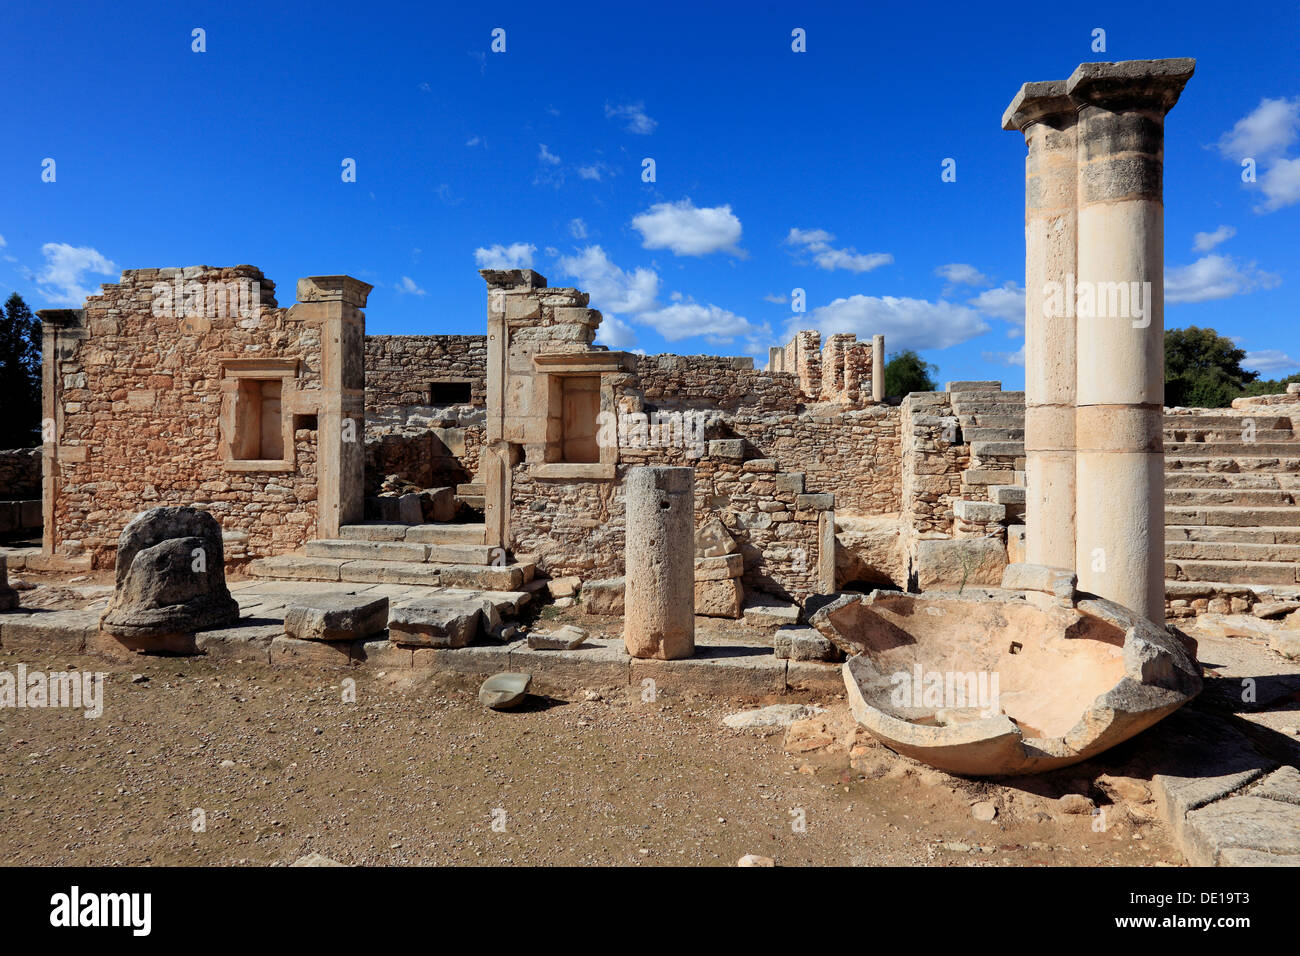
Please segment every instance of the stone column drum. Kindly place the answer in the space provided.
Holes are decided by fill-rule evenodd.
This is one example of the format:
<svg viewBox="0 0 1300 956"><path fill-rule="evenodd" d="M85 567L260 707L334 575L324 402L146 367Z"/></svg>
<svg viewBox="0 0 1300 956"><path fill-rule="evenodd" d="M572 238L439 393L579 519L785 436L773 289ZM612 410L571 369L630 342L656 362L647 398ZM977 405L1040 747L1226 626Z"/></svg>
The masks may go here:
<svg viewBox="0 0 1300 956"><path fill-rule="evenodd" d="M694 469L687 467L661 467L643 466L630 468L625 484L626 514L624 640L628 653L634 658L680 659L694 655Z"/></svg>
<svg viewBox="0 0 1300 956"><path fill-rule="evenodd" d="M1076 322L1073 298L1077 240L1076 183L1076 103L1067 95L1065 81L1025 83L1003 115L1003 129L1022 131L1028 148L1025 176L1025 395L1024 447L1026 459L1025 562L1073 570L1075 566L1076 463L1075 458Z"/></svg>
<svg viewBox="0 0 1300 956"><path fill-rule="evenodd" d="M874 334L872 341L872 402L879 404L885 400L885 343L883 334Z"/></svg>
<svg viewBox="0 0 1300 956"><path fill-rule="evenodd" d="M1114 601L1157 623L1164 621L1163 296L1163 197L1162 182L1164 119L1194 71L1194 59L1081 64L1068 79L1065 91L1078 101L1078 252L1076 440L1077 526L1076 563L1080 588Z"/></svg>

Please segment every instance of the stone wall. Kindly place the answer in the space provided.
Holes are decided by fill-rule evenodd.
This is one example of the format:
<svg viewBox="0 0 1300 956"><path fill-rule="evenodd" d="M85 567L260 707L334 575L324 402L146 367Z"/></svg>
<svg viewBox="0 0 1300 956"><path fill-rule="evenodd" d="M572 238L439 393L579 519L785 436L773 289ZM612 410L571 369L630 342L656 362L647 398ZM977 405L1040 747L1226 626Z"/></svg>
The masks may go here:
<svg viewBox="0 0 1300 956"><path fill-rule="evenodd" d="M905 525L922 537L952 536L954 531L953 503L961 498L961 476L969 466L969 445L953 444L957 429L948 393L912 393L901 403L900 436L900 509Z"/></svg>
<svg viewBox="0 0 1300 956"><path fill-rule="evenodd" d="M0 451L0 500L25 500L41 498L41 449L37 447Z"/></svg>
<svg viewBox="0 0 1300 956"><path fill-rule="evenodd" d="M87 300L83 313L63 313L63 326L47 318L47 351L53 349L52 394L58 437L52 529L46 528L55 553L68 557L89 556L93 567L112 568L118 534L139 511L163 505L189 505L213 512L231 545L228 558L238 560L293 551L315 535L317 522L316 413L320 399L321 345L319 328L276 306L273 284L251 265L220 269L201 267L131 270ZM280 401L291 452L279 466L227 461L233 419L231 370L266 363L286 371ZM236 304L226 294L237 288L247 295Z"/></svg>
<svg viewBox="0 0 1300 956"><path fill-rule="evenodd" d="M366 414L399 406L446 406L459 403L430 401L430 387L433 383L468 382L470 398L464 403L480 408L486 407L486 364L487 344L486 335L367 335L365 339L366 385Z"/></svg>

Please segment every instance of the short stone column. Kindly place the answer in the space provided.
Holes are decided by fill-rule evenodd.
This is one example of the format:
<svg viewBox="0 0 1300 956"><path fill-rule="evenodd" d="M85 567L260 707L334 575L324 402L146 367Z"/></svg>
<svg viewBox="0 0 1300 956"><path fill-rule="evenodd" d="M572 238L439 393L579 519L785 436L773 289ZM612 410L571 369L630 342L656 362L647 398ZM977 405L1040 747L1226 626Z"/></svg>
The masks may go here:
<svg viewBox="0 0 1300 956"><path fill-rule="evenodd" d="M1066 83L1066 92L1078 101L1078 240L1076 445L1077 525L1076 563L1080 589L1114 601L1157 623L1164 621L1163 290L1163 197L1162 182L1164 119L1195 69L1192 59L1080 64Z"/></svg>
<svg viewBox="0 0 1300 956"><path fill-rule="evenodd" d="M626 515L624 640L628 653L634 658L680 659L694 655L694 472L691 467L631 467L625 483Z"/></svg>
<svg viewBox="0 0 1300 956"><path fill-rule="evenodd" d="M1004 114L1003 129L1022 131L1028 148L1025 173L1025 402L1024 445L1026 461L1025 562L1062 568L1075 568L1076 464L1075 460L1076 320L1073 298L1077 237L1076 179L1076 104L1067 94L1065 81L1024 83Z"/></svg>
<svg viewBox="0 0 1300 956"><path fill-rule="evenodd" d="M872 401L877 404L883 402L885 398L885 346L883 334L874 334L872 341Z"/></svg>

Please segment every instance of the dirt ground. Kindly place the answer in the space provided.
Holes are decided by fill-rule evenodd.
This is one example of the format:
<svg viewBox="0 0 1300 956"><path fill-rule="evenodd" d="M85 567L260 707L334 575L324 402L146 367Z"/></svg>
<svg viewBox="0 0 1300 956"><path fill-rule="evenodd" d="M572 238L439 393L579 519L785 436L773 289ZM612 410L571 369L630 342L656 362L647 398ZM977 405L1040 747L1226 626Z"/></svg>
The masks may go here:
<svg viewBox="0 0 1300 956"><path fill-rule="evenodd" d="M843 699L821 700L827 711L786 751L783 731L766 737L731 731L721 718L755 704L665 696L647 704L632 690L542 700L520 712L487 712L470 687L441 684L429 674L300 669L177 658L142 658L122 663L94 657L0 652L0 667L105 671L104 714L95 720L69 710L0 709L0 743L7 757L0 781L0 863L8 865L285 864L314 851L346 864L631 865L734 865L745 853L771 857L780 865L1178 865L1182 860L1148 807L1109 807L1091 783L1099 768L1086 766L1004 784L959 780L878 748L852 760L840 744L818 750L818 727L847 727ZM1062 811L1059 794L1089 793L1107 812L1104 833L1095 829L1099 816ZM992 803L998 813L991 822L974 819L976 803ZM347 677L356 679L355 704L342 700Z"/></svg>

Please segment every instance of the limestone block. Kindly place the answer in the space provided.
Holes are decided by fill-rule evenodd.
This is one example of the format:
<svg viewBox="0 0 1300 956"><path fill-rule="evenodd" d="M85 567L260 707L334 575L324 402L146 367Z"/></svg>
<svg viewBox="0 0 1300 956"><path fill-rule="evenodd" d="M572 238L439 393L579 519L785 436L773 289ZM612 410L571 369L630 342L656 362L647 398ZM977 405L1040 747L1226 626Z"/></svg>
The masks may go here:
<svg viewBox="0 0 1300 956"><path fill-rule="evenodd" d="M744 563L743 556L737 553L717 557L697 558L695 562L695 581L725 580L742 577L744 570Z"/></svg>
<svg viewBox="0 0 1300 956"><path fill-rule="evenodd" d="M1006 549L1000 541L990 538L965 538L961 539L933 539L917 541L914 568L920 590L952 590L973 586L999 586L1006 566Z"/></svg>
<svg viewBox="0 0 1300 956"><path fill-rule="evenodd" d="M640 658L675 659L692 656L694 649L694 553L693 542L694 472L691 468L655 467L638 466L629 470L625 484L626 506L626 571L624 639L629 655Z"/></svg>
<svg viewBox="0 0 1300 956"><path fill-rule="evenodd" d="M401 604L390 609L388 621L389 639L394 643L409 646L443 648L461 648L471 643L479 633L481 609L476 603L465 601L453 601L431 597Z"/></svg>
<svg viewBox="0 0 1300 956"><path fill-rule="evenodd" d="M334 594L322 594L295 598L285 608L284 633L295 639L329 641L347 641L365 639L386 629L389 610L388 597L370 598L364 595Z"/></svg>
<svg viewBox="0 0 1300 956"><path fill-rule="evenodd" d="M624 608L624 579L620 577L585 582L582 587L582 605L586 613L600 615L622 615Z"/></svg>
<svg viewBox="0 0 1300 956"><path fill-rule="evenodd" d="M739 552L740 548L735 539L718 518L715 516L706 521L695 534L695 554L699 557L718 557Z"/></svg>
<svg viewBox="0 0 1300 956"><path fill-rule="evenodd" d="M843 656L832 642L812 627L804 626L786 626L778 629L773 636L774 655L778 658L800 661L839 661Z"/></svg>
<svg viewBox="0 0 1300 956"><path fill-rule="evenodd" d="M13 610L19 606L19 594L8 584L7 573L7 560L4 555L0 555L0 611Z"/></svg>
<svg viewBox="0 0 1300 956"><path fill-rule="evenodd" d="M733 578L724 579L707 579L697 580L694 585L695 613L702 616L740 619L743 613L744 590L740 580Z"/></svg>

